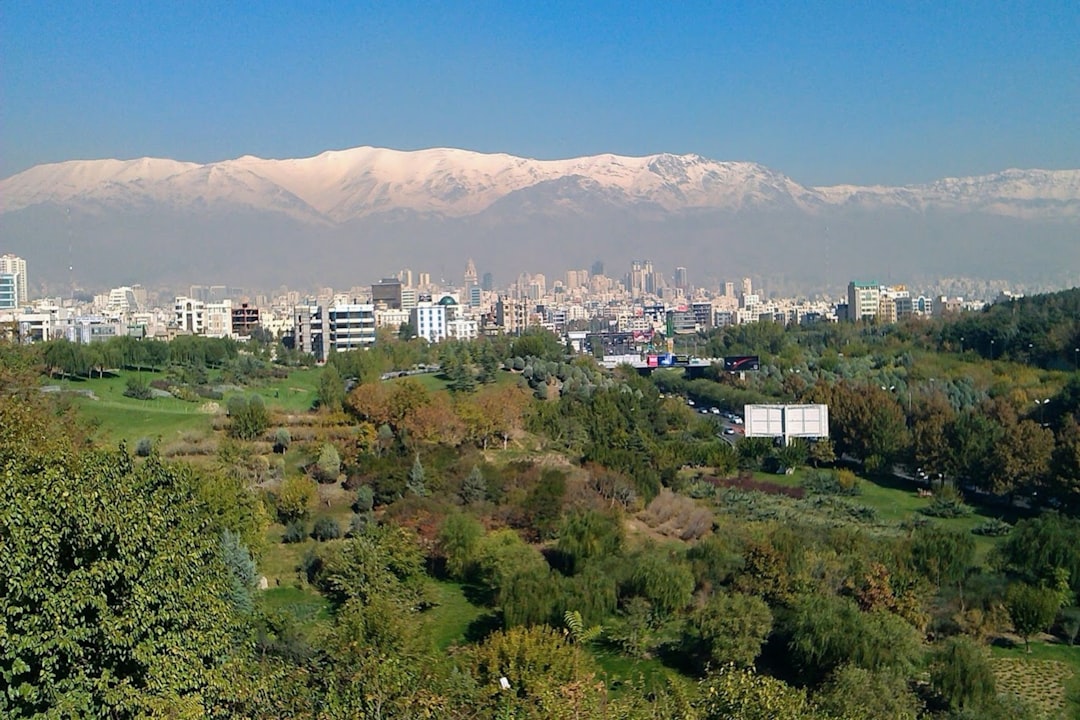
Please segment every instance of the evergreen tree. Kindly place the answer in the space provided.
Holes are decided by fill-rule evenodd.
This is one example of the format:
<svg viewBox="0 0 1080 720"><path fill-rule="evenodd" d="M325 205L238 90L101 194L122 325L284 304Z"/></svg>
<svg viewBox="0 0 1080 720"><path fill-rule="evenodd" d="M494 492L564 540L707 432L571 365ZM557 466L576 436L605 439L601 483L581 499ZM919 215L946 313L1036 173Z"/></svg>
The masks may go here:
<svg viewBox="0 0 1080 720"><path fill-rule="evenodd" d="M461 497L462 501L468 504L481 502L487 498L487 482L478 466L474 466L470 473L463 483L461 491Z"/></svg>
<svg viewBox="0 0 1080 720"><path fill-rule="evenodd" d="M425 478L426 473L420 458L419 453L417 453L412 467L409 472L408 479L406 486L407 491L422 497L427 495L427 490Z"/></svg>

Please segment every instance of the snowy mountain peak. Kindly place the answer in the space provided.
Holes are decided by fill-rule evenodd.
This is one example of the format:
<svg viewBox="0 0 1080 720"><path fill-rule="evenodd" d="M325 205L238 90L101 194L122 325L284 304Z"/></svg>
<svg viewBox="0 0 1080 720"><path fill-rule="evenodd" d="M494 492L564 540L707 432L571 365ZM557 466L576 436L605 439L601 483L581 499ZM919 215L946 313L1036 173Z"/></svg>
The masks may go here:
<svg viewBox="0 0 1080 720"><path fill-rule="evenodd" d="M928 184L893 188L880 186L804 187L782 174L752 162L719 162L695 154L634 156L607 154L557 160L540 160L450 148L405 151L363 146L296 159L267 159L246 155L232 160L203 164L153 158L76 161L37 166L0 182L0 213L49 204L98 210L112 206L127 208L156 205L183 207L234 206L281 213L306 222L339 224L395 210L454 217L473 216L516 194L536 191L558 180L562 202L582 207L588 194L597 194L607 204L640 205L672 212L705 209L735 210L768 207L809 211L828 206L899 207L921 212L931 207L964 208L1020 217L1036 215L1080 217L1080 171L1009 170L979 177L947 178ZM582 194L581 202L572 202L574 192Z"/></svg>

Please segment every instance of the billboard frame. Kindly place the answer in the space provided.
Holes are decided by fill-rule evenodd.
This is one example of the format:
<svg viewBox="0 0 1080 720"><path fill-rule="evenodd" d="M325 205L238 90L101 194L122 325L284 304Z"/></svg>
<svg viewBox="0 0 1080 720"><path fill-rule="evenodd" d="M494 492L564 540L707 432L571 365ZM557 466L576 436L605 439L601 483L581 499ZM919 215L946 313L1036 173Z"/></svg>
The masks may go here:
<svg viewBox="0 0 1080 720"><path fill-rule="evenodd" d="M792 438L829 438L828 406L823 404L753 404L744 406L745 437L783 437L785 445L789 445Z"/></svg>

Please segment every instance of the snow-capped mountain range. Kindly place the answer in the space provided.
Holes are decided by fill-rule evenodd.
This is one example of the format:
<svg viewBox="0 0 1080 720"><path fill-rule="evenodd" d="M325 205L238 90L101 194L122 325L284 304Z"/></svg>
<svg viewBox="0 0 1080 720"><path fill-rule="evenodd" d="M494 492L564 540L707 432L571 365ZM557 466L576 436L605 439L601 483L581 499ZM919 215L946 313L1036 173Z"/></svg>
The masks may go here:
<svg viewBox="0 0 1080 720"><path fill-rule="evenodd" d="M73 161L37 166L0 182L0 213L51 203L99 211L163 204L186 208L222 204L283 213L302 221L341 223L378 213L402 209L458 217L478 214L513 193L570 179L585 190L604 195L611 202L648 205L669 212L691 209L738 209L773 205L811 211L834 205L881 205L919 210L935 207L978 209L1004 215L1074 217L1080 215L1080 171L1010 170L977 177L944 179L930 184L899 187L870 186L805 187L783 175L757 163L712 161L697 155L660 154L635 158L608 154L561 160L540 160L443 148L408 152L368 147L326 152L311 158L276 160L247 156L206 165L158 158Z"/></svg>
<svg viewBox="0 0 1080 720"><path fill-rule="evenodd" d="M239 258L259 280L291 277L279 264L300 242L312 252L290 270L316 277L321 263L332 263L328 273L341 272L334 259L367 260L379 267L371 275L437 259L455 269L459 252L468 251L502 270L521 271L543 257L548 273L607 256L616 266L633 256L686 265L700 261L720 265L714 273L779 270L781 276L843 272L886 265L902 272L955 273L964 258L980 268L1018 269L1010 258L1022 246L1026 251L1025 273L1040 267L1072 274L1080 270L1080 170L1016 170L901 187L869 186L807 187L758 163L717 161L690 154L629 157L608 154L561 160L539 160L442 148L411 152L360 147L299 159L272 160L249 156L206 164L157 159L71 161L37 166L0 181L0 248L10 248L66 268L67 260L54 258L65 234L69 253L83 252L81 266L112 266L145 255L139 271L168 278L189 271L240 271ZM167 248L176 243L218 254L212 263L185 254L179 268ZM908 251L893 258L895 242L909 244ZM263 260L251 265L252 249ZM943 241L954 251L940 252Z"/></svg>

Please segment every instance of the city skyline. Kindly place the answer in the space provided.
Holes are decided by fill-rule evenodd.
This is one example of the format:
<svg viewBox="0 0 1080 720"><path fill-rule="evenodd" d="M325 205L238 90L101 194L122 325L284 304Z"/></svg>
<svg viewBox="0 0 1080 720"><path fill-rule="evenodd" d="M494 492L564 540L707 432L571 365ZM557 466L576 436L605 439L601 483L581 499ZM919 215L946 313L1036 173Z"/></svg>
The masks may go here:
<svg viewBox="0 0 1080 720"><path fill-rule="evenodd" d="M42 163L81 158L160 156L202 162L250 154L265 157L295 157L363 144L408 149L449 146L547 159L599 154L697 153L721 160L750 160L781 169L802 184L903 184L1017 168L1080 168L1080 141L1074 126L1080 99L1080 9L1073 3L922 3L900 6L810 6L778 2L666 6L611 4L574 5L460 4L437 8L413 3L301 9L276 2L256 7L202 3L168 6L127 3L13 4L0 20L9 39L0 50L5 69L0 177Z"/></svg>

